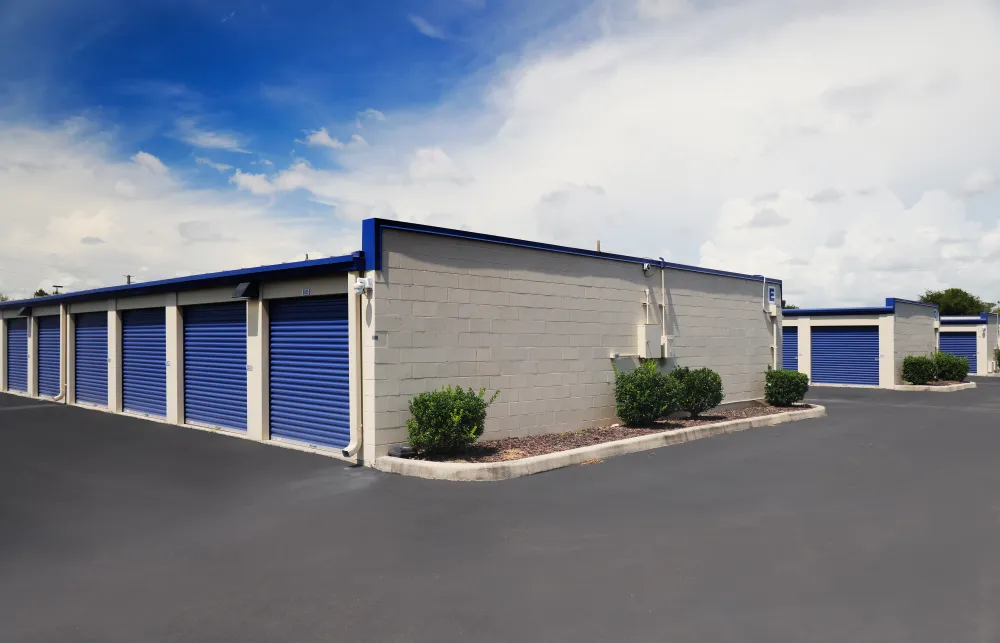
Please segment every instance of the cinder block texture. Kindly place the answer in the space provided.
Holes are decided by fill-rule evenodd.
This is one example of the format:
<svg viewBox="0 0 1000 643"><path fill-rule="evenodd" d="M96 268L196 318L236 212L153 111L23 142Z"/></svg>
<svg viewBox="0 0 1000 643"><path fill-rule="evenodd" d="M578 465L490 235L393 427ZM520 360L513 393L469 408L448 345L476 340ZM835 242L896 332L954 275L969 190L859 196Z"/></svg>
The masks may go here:
<svg viewBox="0 0 1000 643"><path fill-rule="evenodd" d="M937 344L934 323L934 309L930 307L904 303L897 301L894 318L895 329L894 336L894 384L899 385L903 384L902 375L902 362L905 357L911 355L930 355L937 349Z"/></svg>
<svg viewBox="0 0 1000 643"><path fill-rule="evenodd" d="M404 439L409 397L447 384L501 391L497 402L491 407L485 435L487 439L568 431L613 423L615 418L611 353L636 354L638 323L661 323L660 269L655 266L645 274L639 264L404 231L383 231L383 270L377 274L372 300L373 356L372 386L367 390L366 409L375 412L377 455ZM667 331L672 343L670 366L710 367L722 375L728 403L762 398L765 372L772 360L773 320L763 309L761 281L667 268L665 276Z"/></svg>

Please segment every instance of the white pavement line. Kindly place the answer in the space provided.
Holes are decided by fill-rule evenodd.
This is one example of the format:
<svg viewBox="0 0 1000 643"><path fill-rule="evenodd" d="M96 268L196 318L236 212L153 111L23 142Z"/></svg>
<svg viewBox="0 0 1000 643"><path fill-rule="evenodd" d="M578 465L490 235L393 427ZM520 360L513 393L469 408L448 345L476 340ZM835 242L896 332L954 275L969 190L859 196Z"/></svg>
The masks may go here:
<svg viewBox="0 0 1000 643"><path fill-rule="evenodd" d="M822 417L826 415L826 407L814 404L814 408L698 426L675 431L652 434L505 462L489 463L462 463L434 462L384 456L376 459L375 468L385 472L424 478L454 481L494 481L514 478L579 464L586 461L633 453L748 429L776 425L795 421Z"/></svg>

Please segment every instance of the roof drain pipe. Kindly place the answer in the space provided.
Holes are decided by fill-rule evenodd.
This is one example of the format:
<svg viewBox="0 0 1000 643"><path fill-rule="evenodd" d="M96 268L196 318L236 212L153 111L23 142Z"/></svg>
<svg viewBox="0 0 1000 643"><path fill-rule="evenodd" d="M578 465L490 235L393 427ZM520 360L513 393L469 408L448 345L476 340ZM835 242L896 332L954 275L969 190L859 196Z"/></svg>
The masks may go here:
<svg viewBox="0 0 1000 643"><path fill-rule="evenodd" d="M364 298L363 291L355 296L355 316L357 331L355 339L356 345L355 358L357 363L356 386L356 395L352 403L357 406L357 428L352 434L350 442L342 451L343 456L349 458L355 457L359 451L363 440L363 371L363 359L362 355L363 343L362 339L363 335L362 318L363 309L362 304Z"/></svg>
<svg viewBox="0 0 1000 643"><path fill-rule="evenodd" d="M663 351L663 358L669 358L669 350L667 336L666 315L665 278L665 262L663 257L659 257L661 270L661 343Z"/></svg>
<svg viewBox="0 0 1000 643"><path fill-rule="evenodd" d="M60 393L52 400L57 402L63 401L66 396L68 385L67 360L67 347L68 323L67 308L65 304L60 305Z"/></svg>

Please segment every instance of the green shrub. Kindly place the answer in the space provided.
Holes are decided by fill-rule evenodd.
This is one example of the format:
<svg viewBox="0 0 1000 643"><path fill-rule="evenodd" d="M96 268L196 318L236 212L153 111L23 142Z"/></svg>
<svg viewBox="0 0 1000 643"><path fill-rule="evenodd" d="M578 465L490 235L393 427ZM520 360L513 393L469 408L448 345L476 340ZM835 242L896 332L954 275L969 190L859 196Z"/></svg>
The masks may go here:
<svg viewBox="0 0 1000 643"><path fill-rule="evenodd" d="M691 418L697 418L700 414L721 404L724 397L722 381L718 373L706 368L692 370L684 367L673 370L669 377L677 383L677 406L690 414Z"/></svg>
<svg viewBox="0 0 1000 643"><path fill-rule="evenodd" d="M407 420L408 440L412 447L428 452L445 453L461 450L472 444L482 435L489 405L493 403L500 392L496 391L488 401L485 397L485 388L477 393L471 389L447 386L438 390L422 393L411 398L409 405L411 417Z"/></svg>
<svg viewBox="0 0 1000 643"><path fill-rule="evenodd" d="M910 355L904 358L902 369L902 377L904 381L916 385L924 385L937 379L938 375L938 368L934 358L927 356Z"/></svg>
<svg viewBox="0 0 1000 643"><path fill-rule="evenodd" d="M656 360L648 360L641 363L639 367L632 371L615 371L615 388L616 414L628 426L646 425L673 412L676 408L676 386L673 380L658 370Z"/></svg>
<svg viewBox="0 0 1000 643"><path fill-rule="evenodd" d="M937 377L940 380L953 381L964 381L968 374L970 366L967 358L958 356L943 352L937 352L934 356L934 361L937 368Z"/></svg>
<svg viewBox="0 0 1000 643"><path fill-rule="evenodd" d="M803 400L809 388L809 379L806 374L790 370L767 370L765 384L765 403L775 406L789 406Z"/></svg>

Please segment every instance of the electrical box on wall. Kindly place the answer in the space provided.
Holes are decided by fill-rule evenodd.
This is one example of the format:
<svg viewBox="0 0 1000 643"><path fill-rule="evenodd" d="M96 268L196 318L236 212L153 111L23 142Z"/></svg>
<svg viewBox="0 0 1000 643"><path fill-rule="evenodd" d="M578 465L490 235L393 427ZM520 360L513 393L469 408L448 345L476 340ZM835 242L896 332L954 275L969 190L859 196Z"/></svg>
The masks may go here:
<svg viewBox="0 0 1000 643"><path fill-rule="evenodd" d="M663 355L661 342L662 332L659 324L639 324L637 328L638 340L638 356L642 358L659 358Z"/></svg>

